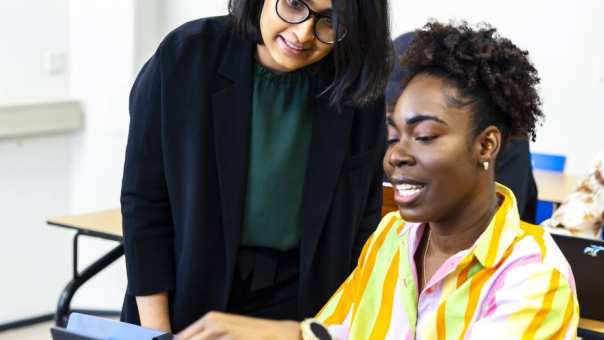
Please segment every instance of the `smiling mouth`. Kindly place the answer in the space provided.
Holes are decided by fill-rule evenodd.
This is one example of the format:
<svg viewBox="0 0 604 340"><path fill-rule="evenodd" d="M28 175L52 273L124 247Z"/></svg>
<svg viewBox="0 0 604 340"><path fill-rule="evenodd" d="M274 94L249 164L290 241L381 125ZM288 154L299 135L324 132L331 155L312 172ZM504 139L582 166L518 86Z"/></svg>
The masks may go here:
<svg viewBox="0 0 604 340"><path fill-rule="evenodd" d="M394 190L394 198L395 202L399 205L407 205L413 202L425 191L426 185L422 183L413 180L400 178L399 180L392 179L393 188Z"/></svg>
<svg viewBox="0 0 604 340"><path fill-rule="evenodd" d="M424 185L417 185L405 183L403 184L399 184L395 186L396 193L400 196L403 197L410 197L420 193L425 187Z"/></svg>
<svg viewBox="0 0 604 340"><path fill-rule="evenodd" d="M279 36L279 37L287 47L299 53L310 51L310 48L304 48L304 46L295 44L289 41L285 38L283 36Z"/></svg>

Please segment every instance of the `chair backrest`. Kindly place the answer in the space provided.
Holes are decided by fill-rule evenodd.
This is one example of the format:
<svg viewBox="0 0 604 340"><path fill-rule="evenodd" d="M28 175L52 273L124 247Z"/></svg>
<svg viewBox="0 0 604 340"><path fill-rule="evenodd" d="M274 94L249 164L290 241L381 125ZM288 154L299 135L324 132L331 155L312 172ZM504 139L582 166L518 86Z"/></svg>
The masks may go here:
<svg viewBox="0 0 604 340"><path fill-rule="evenodd" d="M564 170L566 157L562 155L547 154L541 153L537 153L531 152L531 162L533 169L536 169L562 173ZM552 216L554 209L554 203L552 202L543 201L539 200L537 203L535 220L534 223L539 224Z"/></svg>
<svg viewBox="0 0 604 340"><path fill-rule="evenodd" d="M531 152L531 161L533 169L545 170L549 171L558 172L563 172L565 167L566 157L562 155L539 153Z"/></svg>

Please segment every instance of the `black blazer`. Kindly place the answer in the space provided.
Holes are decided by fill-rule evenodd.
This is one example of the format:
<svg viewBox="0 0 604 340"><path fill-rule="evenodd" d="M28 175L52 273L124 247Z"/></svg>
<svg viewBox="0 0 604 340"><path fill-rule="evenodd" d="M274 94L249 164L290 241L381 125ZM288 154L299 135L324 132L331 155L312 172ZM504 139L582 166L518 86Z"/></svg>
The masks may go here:
<svg viewBox="0 0 604 340"><path fill-rule="evenodd" d="M210 310L226 310L239 244L247 178L248 153L255 44L233 34L229 17L219 17L199 20L188 23L169 34L141 71L132 89L130 101L131 117L121 197L128 283L122 319L137 324L138 316L134 296L169 291L172 328L177 332ZM300 248L299 318L313 316L352 271L364 243L379 222L381 203L382 158L385 142L384 101L380 100L362 109L345 107L339 113L329 107L325 96L314 99L312 136L302 204L303 231ZM314 94L323 88L315 83Z"/></svg>

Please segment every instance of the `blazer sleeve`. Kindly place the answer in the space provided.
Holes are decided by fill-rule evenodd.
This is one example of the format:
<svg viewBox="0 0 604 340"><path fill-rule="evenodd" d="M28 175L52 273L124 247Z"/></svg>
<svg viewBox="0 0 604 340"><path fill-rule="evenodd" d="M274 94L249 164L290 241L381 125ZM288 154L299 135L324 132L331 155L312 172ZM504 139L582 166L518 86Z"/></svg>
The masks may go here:
<svg viewBox="0 0 604 340"><path fill-rule="evenodd" d="M162 150L162 65L161 47L145 65L137 77L130 94L130 124L125 161L121 195L121 204L123 220L123 230L128 280L128 293L136 296L153 294L174 289L175 280L174 257L174 230L164 169Z"/></svg>
<svg viewBox="0 0 604 340"><path fill-rule="evenodd" d="M371 176L371 182L367 201L359 229L355 239L353 258L358 259L365 243L371 235L376 229L381 220L381 216L383 188L383 179L384 175L383 168L383 161L386 145L385 105L382 99L374 106L374 109L364 113L374 115L378 117L377 128L373 145L377 145L376 151L377 153L373 161Z"/></svg>

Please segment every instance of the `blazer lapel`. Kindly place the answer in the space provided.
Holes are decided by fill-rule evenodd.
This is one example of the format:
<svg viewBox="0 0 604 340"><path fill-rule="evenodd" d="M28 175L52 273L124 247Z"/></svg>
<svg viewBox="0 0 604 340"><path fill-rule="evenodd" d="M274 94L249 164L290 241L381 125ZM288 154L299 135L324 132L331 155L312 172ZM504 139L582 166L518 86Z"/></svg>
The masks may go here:
<svg viewBox="0 0 604 340"><path fill-rule="evenodd" d="M300 254L300 269L301 281L303 281L313 261L315 251L324 226L344 159L347 154L353 115L353 109L345 108L340 113L328 107L328 98L323 96L317 98L313 107L314 111L312 136L305 179L305 186L302 205L302 236Z"/></svg>
<svg viewBox="0 0 604 340"><path fill-rule="evenodd" d="M214 124L214 134L222 213L222 219L224 231L226 267L227 276L224 284L230 285L236 261L237 251L240 240L242 219L247 179L248 161L248 149L250 129L253 75L253 44L243 40L233 35L227 45L214 87L219 89L212 96L212 108ZM231 291L228 286L226 292Z"/></svg>

